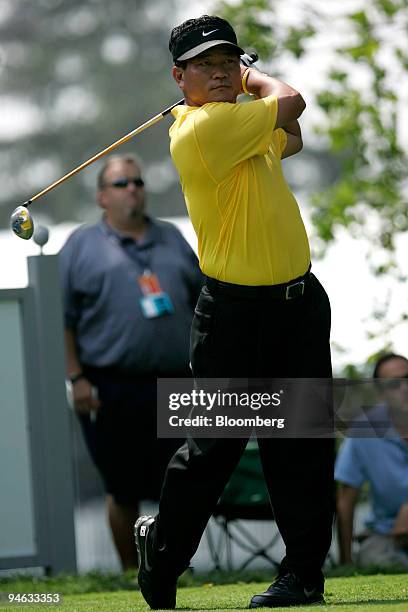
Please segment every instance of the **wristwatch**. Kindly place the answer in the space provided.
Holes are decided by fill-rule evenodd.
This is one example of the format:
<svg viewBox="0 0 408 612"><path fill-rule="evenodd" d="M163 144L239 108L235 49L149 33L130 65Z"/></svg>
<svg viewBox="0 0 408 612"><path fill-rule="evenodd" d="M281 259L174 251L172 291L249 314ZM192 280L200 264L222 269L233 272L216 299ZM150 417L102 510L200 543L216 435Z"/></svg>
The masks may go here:
<svg viewBox="0 0 408 612"><path fill-rule="evenodd" d="M78 372L68 376L68 380L72 383L70 384L74 384L81 379L85 377L82 371Z"/></svg>

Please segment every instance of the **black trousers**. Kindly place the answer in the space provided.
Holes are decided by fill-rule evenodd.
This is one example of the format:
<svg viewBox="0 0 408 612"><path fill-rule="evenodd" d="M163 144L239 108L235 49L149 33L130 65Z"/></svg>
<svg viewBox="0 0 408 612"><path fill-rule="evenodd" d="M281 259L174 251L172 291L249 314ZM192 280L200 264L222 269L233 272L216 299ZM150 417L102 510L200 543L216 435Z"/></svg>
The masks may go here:
<svg viewBox="0 0 408 612"><path fill-rule="evenodd" d="M278 298L266 290L212 283L204 285L196 307L191 336L191 360L194 377L209 377L332 378L329 341L330 327L330 304L326 293L315 276L310 274L306 283L304 294L289 300ZM330 546L334 508L334 439L298 438L258 439L261 460L275 519L286 546L286 555L282 562L281 570L292 569L307 585L323 587L322 566ZM156 525L157 566L180 575L188 565L197 548L206 525L224 489L246 446L247 439L188 439L171 460L166 473Z"/></svg>

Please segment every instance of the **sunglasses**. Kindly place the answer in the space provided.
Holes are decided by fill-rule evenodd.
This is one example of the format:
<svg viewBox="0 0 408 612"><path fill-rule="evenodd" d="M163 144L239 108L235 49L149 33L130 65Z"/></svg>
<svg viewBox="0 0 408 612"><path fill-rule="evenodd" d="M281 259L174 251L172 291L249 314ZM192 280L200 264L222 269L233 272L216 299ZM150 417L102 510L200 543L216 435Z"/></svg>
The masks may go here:
<svg viewBox="0 0 408 612"><path fill-rule="evenodd" d="M123 189L127 188L130 183L137 187L142 187L144 186L144 182L142 178L138 177L132 178L123 177L116 180L111 183L106 183L105 182L104 187L111 187Z"/></svg>
<svg viewBox="0 0 408 612"><path fill-rule="evenodd" d="M395 379L383 380L381 380L381 387L385 390L396 390L400 388L403 383L404 382L408 384L408 374L405 374L407 375Z"/></svg>

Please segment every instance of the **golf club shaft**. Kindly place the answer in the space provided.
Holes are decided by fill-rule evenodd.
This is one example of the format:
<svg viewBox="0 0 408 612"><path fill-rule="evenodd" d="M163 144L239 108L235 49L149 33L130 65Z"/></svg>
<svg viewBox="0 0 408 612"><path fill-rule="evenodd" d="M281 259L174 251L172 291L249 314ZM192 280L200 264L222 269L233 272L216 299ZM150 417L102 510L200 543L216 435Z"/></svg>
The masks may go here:
<svg viewBox="0 0 408 612"><path fill-rule="evenodd" d="M38 193L32 197L23 205L27 207L33 202L61 184L91 164L100 159L100 158L114 150L135 136L156 123L170 113L173 108L184 103L184 98L150 119L121 138L80 165Z"/></svg>

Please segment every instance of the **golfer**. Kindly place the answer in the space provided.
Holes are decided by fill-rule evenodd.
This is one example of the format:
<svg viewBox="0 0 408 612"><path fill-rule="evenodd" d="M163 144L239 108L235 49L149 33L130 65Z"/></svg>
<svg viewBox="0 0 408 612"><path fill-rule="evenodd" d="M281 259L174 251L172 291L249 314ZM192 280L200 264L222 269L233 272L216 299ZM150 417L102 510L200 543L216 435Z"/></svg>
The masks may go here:
<svg viewBox="0 0 408 612"><path fill-rule="evenodd" d="M331 378L330 340L330 303L322 286L311 272L309 244L297 202L287 186L281 167L281 160L297 153L303 148L298 119L306 106L300 94L287 84L240 64L241 49L232 26L220 17L204 16L187 21L172 30L169 47L174 60L173 75L186 100L172 111L175 120L170 130L171 155L178 171L190 218L197 234L200 266L207 278L198 301L192 326L190 352L193 374L197 377L249 377ZM323 603L324 579L321 569L330 545L334 504L333 485L334 444L332 439L278 438L258 440L260 453L274 515L287 550L275 582L264 593L253 596L250 608ZM246 439L190 439L177 452L168 465L157 517L139 517L134 529L140 554L139 582L143 596L152 608L175 608L177 578L186 569L197 548L206 525L246 445ZM254 96L249 103L237 103L237 96L244 92Z"/></svg>

